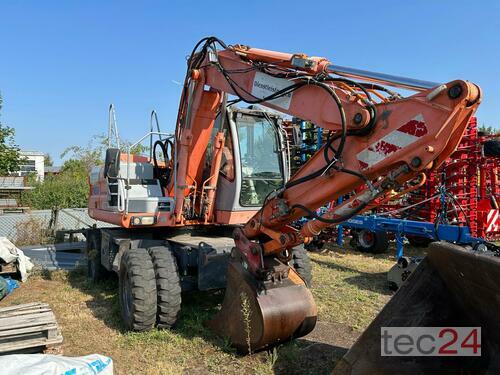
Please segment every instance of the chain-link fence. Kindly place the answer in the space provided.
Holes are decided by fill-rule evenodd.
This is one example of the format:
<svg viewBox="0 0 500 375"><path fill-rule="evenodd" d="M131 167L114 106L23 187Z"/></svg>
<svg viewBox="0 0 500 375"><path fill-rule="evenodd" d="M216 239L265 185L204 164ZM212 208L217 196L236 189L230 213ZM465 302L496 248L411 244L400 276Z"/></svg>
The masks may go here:
<svg viewBox="0 0 500 375"><path fill-rule="evenodd" d="M72 208L70 209L46 210L35 210L25 213L13 213L0 215L0 237L6 237L11 241L19 246L46 243L50 241L55 232L65 230L76 230L88 228L94 225L101 227L110 226L109 224L92 219L88 214L86 208Z"/></svg>

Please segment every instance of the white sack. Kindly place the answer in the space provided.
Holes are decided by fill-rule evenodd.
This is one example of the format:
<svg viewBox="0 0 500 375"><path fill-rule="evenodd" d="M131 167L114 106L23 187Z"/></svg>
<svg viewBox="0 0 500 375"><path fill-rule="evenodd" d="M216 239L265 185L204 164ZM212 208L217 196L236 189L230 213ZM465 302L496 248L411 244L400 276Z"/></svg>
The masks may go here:
<svg viewBox="0 0 500 375"><path fill-rule="evenodd" d="M2 375L113 375L113 363L111 358L96 354L89 355L81 357L67 357L54 355L36 354L18 354L12 355L0 356L0 367Z"/></svg>
<svg viewBox="0 0 500 375"><path fill-rule="evenodd" d="M22 250L19 249L13 244L5 237L0 237L0 258L6 262L6 263L10 263L16 261L18 265L19 273L20 271L22 281L25 282L27 279L29 273L33 267L33 265L29 257L25 256Z"/></svg>

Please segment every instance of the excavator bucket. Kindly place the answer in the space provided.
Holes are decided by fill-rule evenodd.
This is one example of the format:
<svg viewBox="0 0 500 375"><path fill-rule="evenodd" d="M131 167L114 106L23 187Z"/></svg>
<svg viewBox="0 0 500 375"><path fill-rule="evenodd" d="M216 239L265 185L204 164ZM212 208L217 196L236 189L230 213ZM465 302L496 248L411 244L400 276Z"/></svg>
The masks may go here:
<svg viewBox="0 0 500 375"><path fill-rule="evenodd" d="M292 338L304 336L315 327L317 316L317 309L312 294L298 274L291 267L287 278L276 282L269 281L263 282L255 278L242 266L241 262L233 259L229 262L227 277L227 288L221 310L213 319L207 322L207 326L218 335L222 337L228 337L239 352L246 353L284 342Z"/></svg>
<svg viewBox="0 0 500 375"><path fill-rule="evenodd" d="M500 373L500 258L491 253L482 253L465 249L459 246L444 242L436 242L430 246L428 254L354 345L337 364L333 374L377 374L396 373L400 374L461 373L465 374L474 373L489 374ZM381 327L481 327L481 356L457 357L422 356L394 357L381 355Z"/></svg>

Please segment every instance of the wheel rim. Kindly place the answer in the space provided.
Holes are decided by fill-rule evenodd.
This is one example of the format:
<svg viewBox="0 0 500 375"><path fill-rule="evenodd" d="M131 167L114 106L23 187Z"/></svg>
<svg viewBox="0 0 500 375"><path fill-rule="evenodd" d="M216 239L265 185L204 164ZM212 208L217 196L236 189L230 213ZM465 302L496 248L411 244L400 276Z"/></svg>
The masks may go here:
<svg viewBox="0 0 500 375"><path fill-rule="evenodd" d="M369 231L363 230L359 235L359 243L362 247L367 248L372 247L375 241L375 237L374 233Z"/></svg>
<svg viewBox="0 0 500 375"><path fill-rule="evenodd" d="M125 317L127 318L131 315L132 307L132 298L130 285L128 277L124 277L122 291L121 296L122 302L122 306Z"/></svg>

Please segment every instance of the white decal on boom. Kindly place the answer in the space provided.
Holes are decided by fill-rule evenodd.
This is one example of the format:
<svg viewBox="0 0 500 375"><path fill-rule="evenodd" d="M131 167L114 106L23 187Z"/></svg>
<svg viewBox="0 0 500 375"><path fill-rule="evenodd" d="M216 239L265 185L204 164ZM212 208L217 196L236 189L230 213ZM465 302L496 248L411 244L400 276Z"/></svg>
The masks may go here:
<svg viewBox="0 0 500 375"><path fill-rule="evenodd" d="M252 90L251 94L257 98L262 99L269 96L290 86L294 84L286 79L276 78L261 72L256 72L255 77L253 83ZM269 100L268 102L276 106L287 110L289 109L292 97L292 93L288 93L276 99Z"/></svg>

